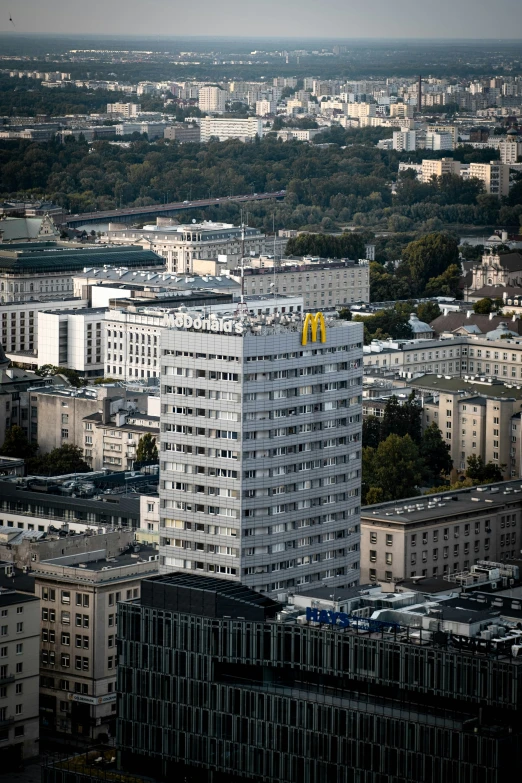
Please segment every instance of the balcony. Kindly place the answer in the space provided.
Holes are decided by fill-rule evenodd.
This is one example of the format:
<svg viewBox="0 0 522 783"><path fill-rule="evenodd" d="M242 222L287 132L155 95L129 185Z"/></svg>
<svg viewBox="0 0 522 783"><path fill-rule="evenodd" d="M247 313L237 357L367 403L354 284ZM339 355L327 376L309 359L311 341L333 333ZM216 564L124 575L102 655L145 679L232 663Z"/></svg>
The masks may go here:
<svg viewBox="0 0 522 783"><path fill-rule="evenodd" d="M12 675L7 675L4 677L0 677L0 686L3 686L11 683L14 682L15 678L14 674L10 674Z"/></svg>

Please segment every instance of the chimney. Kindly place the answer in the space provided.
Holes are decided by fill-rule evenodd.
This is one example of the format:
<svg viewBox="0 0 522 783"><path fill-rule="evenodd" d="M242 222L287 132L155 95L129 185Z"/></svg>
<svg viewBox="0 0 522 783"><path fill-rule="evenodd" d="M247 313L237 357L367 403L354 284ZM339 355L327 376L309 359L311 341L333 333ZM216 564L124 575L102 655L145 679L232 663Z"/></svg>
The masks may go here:
<svg viewBox="0 0 522 783"><path fill-rule="evenodd" d="M110 412L111 402L110 398L107 397L102 400L102 424L110 424Z"/></svg>
<svg viewBox="0 0 522 783"><path fill-rule="evenodd" d="M421 113L422 109L422 77L423 76L419 75L418 88L418 112Z"/></svg>
<svg viewBox="0 0 522 783"><path fill-rule="evenodd" d="M472 312L472 310L467 310L466 315L466 319L470 319Z"/></svg>
<svg viewBox="0 0 522 783"><path fill-rule="evenodd" d="M489 320L491 321L493 318L494 314L495 313L491 312L489 314Z"/></svg>

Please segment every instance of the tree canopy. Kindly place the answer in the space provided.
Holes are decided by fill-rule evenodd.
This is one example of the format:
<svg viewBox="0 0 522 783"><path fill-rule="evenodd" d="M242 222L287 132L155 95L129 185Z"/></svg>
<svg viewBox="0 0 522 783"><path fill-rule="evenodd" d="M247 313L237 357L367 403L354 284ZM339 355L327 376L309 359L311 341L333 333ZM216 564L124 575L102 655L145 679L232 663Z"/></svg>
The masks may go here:
<svg viewBox="0 0 522 783"><path fill-rule="evenodd" d="M153 437L151 433L147 433L140 437L137 448L136 457L136 461L140 463L154 463L158 462L158 451L155 438Z"/></svg>
<svg viewBox="0 0 522 783"><path fill-rule="evenodd" d="M22 428L17 425L12 425L6 432L4 443L0 449L0 455L3 456L28 460L34 457L38 448L37 445L29 441Z"/></svg>
<svg viewBox="0 0 522 783"><path fill-rule="evenodd" d="M439 232L429 234L408 244L404 250L403 259L398 271L399 275L407 276L415 293L420 294L424 292L429 281L434 278L438 278L442 275L452 266L458 266L459 261L458 248L458 243L456 239Z"/></svg>
<svg viewBox="0 0 522 783"><path fill-rule="evenodd" d="M416 494L423 475L422 462L419 457L419 449L408 434L402 437L396 434L390 434L386 439L379 443L378 448L364 447L362 457L363 470L362 499L363 504L371 502L381 502L409 497Z"/></svg>
<svg viewBox="0 0 522 783"><path fill-rule="evenodd" d="M27 465L27 473L31 473L39 475L50 476L66 475L73 473L86 473L91 471L91 467L84 461L82 454L82 450L77 446L70 444L65 444L60 447L55 448L45 455L38 456L29 461Z"/></svg>

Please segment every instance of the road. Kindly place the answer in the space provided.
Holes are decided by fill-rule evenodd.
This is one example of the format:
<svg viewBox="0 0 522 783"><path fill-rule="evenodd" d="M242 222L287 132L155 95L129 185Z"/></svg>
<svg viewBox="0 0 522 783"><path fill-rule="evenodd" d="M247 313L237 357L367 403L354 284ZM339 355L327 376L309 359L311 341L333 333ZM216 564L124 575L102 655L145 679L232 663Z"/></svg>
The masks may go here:
<svg viewBox="0 0 522 783"><path fill-rule="evenodd" d="M241 203L284 198L285 190L275 192L216 198L210 198L198 200L178 202L139 207L99 211L65 216L63 223L72 227L95 222L97 223L144 217L185 210L201 208L234 202Z"/></svg>

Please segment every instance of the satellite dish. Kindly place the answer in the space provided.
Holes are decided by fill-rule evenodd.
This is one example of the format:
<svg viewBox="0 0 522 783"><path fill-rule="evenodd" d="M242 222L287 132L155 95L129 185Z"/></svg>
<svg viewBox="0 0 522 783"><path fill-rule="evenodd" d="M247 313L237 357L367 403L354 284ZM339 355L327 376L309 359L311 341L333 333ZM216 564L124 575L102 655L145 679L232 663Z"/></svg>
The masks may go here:
<svg viewBox="0 0 522 783"><path fill-rule="evenodd" d="M195 224L196 223L196 219L192 219L192 223Z"/></svg>

